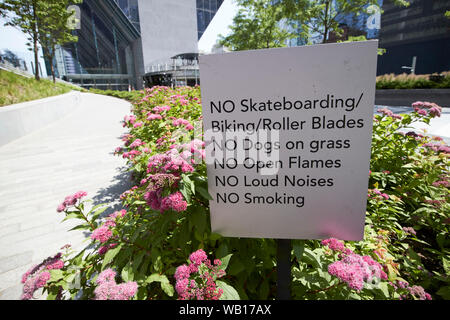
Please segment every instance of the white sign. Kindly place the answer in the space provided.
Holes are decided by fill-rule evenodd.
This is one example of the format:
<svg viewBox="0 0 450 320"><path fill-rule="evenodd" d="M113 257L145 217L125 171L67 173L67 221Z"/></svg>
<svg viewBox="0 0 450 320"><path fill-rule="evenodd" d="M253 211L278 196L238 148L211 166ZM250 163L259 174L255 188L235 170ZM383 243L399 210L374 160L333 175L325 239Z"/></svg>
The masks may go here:
<svg viewBox="0 0 450 320"><path fill-rule="evenodd" d="M375 87L378 41L358 42L248 51L200 56L200 69L209 192L213 198L210 202L212 230L225 236L297 239L322 239L332 237L345 240L361 240L363 235L367 195Z"/></svg>

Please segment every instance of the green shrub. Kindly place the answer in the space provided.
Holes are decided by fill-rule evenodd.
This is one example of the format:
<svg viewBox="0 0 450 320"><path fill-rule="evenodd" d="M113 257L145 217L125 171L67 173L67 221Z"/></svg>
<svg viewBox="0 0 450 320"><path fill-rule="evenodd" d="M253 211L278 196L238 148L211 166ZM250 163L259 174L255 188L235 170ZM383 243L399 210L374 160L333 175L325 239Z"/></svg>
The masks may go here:
<svg viewBox="0 0 450 320"><path fill-rule="evenodd" d="M65 219L77 219L82 223L73 229L91 232L91 242L86 249L78 253L67 249L24 274L24 300L32 296L31 288L44 287L49 299L72 298L90 299L122 296L116 291L102 291L106 275L111 276L109 290L125 287L131 288L125 298L142 299L175 299L194 298L187 289L189 279L195 281L189 289L209 288L210 298L233 299L274 299L276 294L276 242L272 239L251 239L223 237L211 231L206 169L201 131L193 130L201 115L200 88L178 88L157 87L139 92L140 98L133 103L133 114L125 117L124 124L130 131L123 137L124 145L116 149L116 153L127 160L136 184L120 197L125 209L102 219L101 214L107 208L101 205L86 211L83 191L67 197L57 210L65 215ZM440 107L430 103L414 103L412 113L399 116L384 108L374 119L370 178L368 191L365 236L363 241L341 241L336 239L293 241L292 297L299 299L450 299L449 258L450 254L449 227L449 148L440 142L413 132L401 133L400 129L408 129L413 122L427 122L441 113ZM212 257L216 262L207 264L206 257ZM201 266L194 263L200 260L206 263ZM120 277L122 284L114 282ZM183 129L184 135L177 134Z"/></svg>
<svg viewBox="0 0 450 320"><path fill-rule="evenodd" d="M450 88L450 72L444 72L440 74L444 77L441 80L437 81L430 80L430 75L425 75L405 74L398 75L390 74L379 76L377 77L376 86L377 89L437 89Z"/></svg>

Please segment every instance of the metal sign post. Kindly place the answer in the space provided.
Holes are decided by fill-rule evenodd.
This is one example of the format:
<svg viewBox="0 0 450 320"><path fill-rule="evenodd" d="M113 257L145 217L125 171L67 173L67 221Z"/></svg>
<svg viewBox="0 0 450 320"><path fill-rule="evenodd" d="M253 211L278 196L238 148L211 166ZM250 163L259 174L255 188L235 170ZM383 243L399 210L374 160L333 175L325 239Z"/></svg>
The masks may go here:
<svg viewBox="0 0 450 320"><path fill-rule="evenodd" d="M287 239L276 239L277 245L277 300L291 300L291 293L290 289L291 279L291 250L292 246L291 244L291 240Z"/></svg>

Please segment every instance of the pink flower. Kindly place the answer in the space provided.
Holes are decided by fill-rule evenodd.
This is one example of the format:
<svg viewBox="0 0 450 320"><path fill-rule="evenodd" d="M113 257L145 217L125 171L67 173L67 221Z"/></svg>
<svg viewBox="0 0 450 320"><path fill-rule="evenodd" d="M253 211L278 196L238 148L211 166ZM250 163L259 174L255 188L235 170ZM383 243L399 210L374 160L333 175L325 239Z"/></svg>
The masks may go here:
<svg viewBox="0 0 450 320"><path fill-rule="evenodd" d="M422 109L418 109L417 112L420 116L421 115L426 116L428 114L426 110Z"/></svg>
<svg viewBox="0 0 450 320"><path fill-rule="evenodd" d="M173 120L172 125L177 127L178 126L183 126L181 125L185 126L190 125L190 122L184 119L180 118L178 119Z"/></svg>
<svg viewBox="0 0 450 320"><path fill-rule="evenodd" d="M151 121L154 120L161 120L162 118L162 116L158 114L150 114L149 116L148 114L147 120Z"/></svg>
<svg viewBox="0 0 450 320"><path fill-rule="evenodd" d="M322 245L327 246L332 250L335 251L340 251L342 252L345 248L344 243L334 238L328 238L330 239L326 239L321 242Z"/></svg>
<svg viewBox="0 0 450 320"><path fill-rule="evenodd" d="M371 281L374 276L380 279L387 280L387 275L382 269L381 265L368 256L362 256L353 253L344 257L343 260L337 261L328 266L328 270L329 274L338 277L341 281L346 282L349 287L350 288L360 292L364 286L365 281Z"/></svg>
<svg viewBox="0 0 450 320"><path fill-rule="evenodd" d="M47 270L63 269L62 268L64 267L64 263L62 260L58 260L46 266Z"/></svg>
<svg viewBox="0 0 450 320"><path fill-rule="evenodd" d="M40 274L35 284L36 289L37 288L41 288L44 287L47 282L51 277L50 272L46 271L45 271L41 273Z"/></svg>
<svg viewBox="0 0 450 320"><path fill-rule="evenodd" d="M105 282L111 281L115 281L114 280L116 276L116 272L110 268L106 269L102 272L99 275L96 280L97 284L101 284Z"/></svg>
<svg viewBox="0 0 450 320"><path fill-rule="evenodd" d="M200 249L190 255L190 260L191 262L188 266L184 265L178 267L175 273L176 284L175 288L178 294L178 299L183 300L197 299L198 300L218 300L223 293L223 290L217 287L215 280L224 276L226 271L220 269L221 261L216 259L213 266L207 258L206 253Z"/></svg>
<svg viewBox="0 0 450 320"><path fill-rule="evenodd" d="M199 266L202 262L206 261L207 257L207 256L204 250L200 249L191 254L189 258L189 259L195 266Z"/></svg>
<svg viewBox="0 0 450 320"><path fill-rule="evenodd" d="M143 126L143 123L142 122L138 122L133 125L134 128L138 128Z"/></svg>
<svg viewBox="0 0 450 320"><path fill-rule="evenodd" d="M113 231L109 230L108 226L102 226L94 230L91 236L91 239L101 241L99 242L103 243L109 240L112 236L112 232Z"/></svg>
<svg viewBox="0 0 450 320"><path fill-rule="evenodd" d="M187 208L187 204L186 200L185 202L182 193L178 191L177 192L166 197L161 200L161 211L163 212L171 209L175 211L180 212L185 211Z"/></svg>
<svg viewBox="0 0 450 320"><path fill-rule="evenodd" d="M126 300L131 298L136 294L138 287L138 286L136 282L131 282L130 280L130 282L119 284L118 287L119 294L120 300Z"/></svg>
<svg viewBox="0 0 450 320"><path fill-rule="evenodd" d="M177 268L174 275L175 279L178 280L186 278L190 278L189 277L191 273L191 272L188 266L184 264L178 267Z"/></svg>
<svg viewBox="0 0 450 320"><path fill-rule="evenodd" d="M61 212L65 210L66 209L66 205L63 203L61 203L57 208L57 212Z"/></svg>
<svg viewBox="0 0 450 320"><path fill-rule="evenodd" d="M416 235L416 230L415 232L414 228L410 227L403 227L402 230L407 233L410 234Z"/></svg>
<svg viewBox="0 0 450 320"><path fill-rule="evenodd" d="M136 139L129 147L131 148L135 148L144 144L140 139Z"/></svg>

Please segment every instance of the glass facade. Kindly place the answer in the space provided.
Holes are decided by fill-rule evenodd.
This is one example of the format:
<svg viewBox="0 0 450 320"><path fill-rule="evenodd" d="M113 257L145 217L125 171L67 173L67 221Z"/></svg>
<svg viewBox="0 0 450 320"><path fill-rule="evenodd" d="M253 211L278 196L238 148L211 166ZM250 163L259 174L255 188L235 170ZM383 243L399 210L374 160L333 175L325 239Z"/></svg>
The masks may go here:
<svg viewBox="0 0 450 320"><path fill-rule="evenodd" d="M122 10L127 17L133 25L139 32L140 30L139 9L138 4L138 0L114 0Z"/></svg>
<svg viewBox="0 0 450 320"><path fill-rule="evenodd" d="M200 39L206 29L211 21L214 17L217 11L223 3L223 0L196 0L197 4L197 23L198 39Z"/></svg>
<svg viewBox="0 0 450 320"><path fill-rule="evenodd" d="M124 17L114 1L104 2L92 0L85 0L79 5L80 11L80 28L72 31L78 38L77 42L68 44L61 47L56 54L56 66L60 77L79 84L85 87L93 87L117 89L125 89L130 85L134 85L134 70L131 46L133 40L140 36L136 29L132 27L130 21Z"/></svg>

